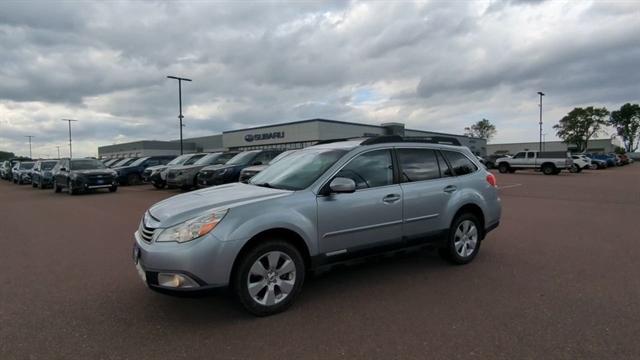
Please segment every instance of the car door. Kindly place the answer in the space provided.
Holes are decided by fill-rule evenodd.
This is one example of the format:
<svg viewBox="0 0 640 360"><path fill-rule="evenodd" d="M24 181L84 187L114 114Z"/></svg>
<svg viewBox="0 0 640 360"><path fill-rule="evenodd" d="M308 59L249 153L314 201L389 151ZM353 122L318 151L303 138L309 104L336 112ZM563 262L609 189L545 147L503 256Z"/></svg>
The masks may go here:
<svg viewBox="0 0 640 360"><path fill-rule="evenodd" d="M449 225L445 223L444 214L447 205L453 193L457 190L456 183L456 178L451 176L451 171L439 152L433 149L421 148L398 148L396 150L400 175L401 187L403 195L403 236L410 241L421 241L432 235L437 235Z"/></svg>
<svg viewBox="0 0 640 360"><path fill-rule="evenodd" d="M516 168L524 167L526 164L526 152L518 152L518 153L514 155L510 162L510 166Z"/></svg>
<svg viewBox="0 0 640 360"><path fill-rule="evenodd" d="M534 152L527 152L526 162L525 163L527 167L535 167L537 162L536 155L536 153Z"/></svg>
<svg viewBox="0 0 640 360"><path fill-rule="evenodd" d="M391 149L381 149L366 152L358 155L352 159L333 177L344 177L352 179L356 184L356 191L352 193L331 194L317 197L318 217L318 232L320 252L328 256L354 252L362 249L401 241L402 231L402 190L395 180Z"/></svg>

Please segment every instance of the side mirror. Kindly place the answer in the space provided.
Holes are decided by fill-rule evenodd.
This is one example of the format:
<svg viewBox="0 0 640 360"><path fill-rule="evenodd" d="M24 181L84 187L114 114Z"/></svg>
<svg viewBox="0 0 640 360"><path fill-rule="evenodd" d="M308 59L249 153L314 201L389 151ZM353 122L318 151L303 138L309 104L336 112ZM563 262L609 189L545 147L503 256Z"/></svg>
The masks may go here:
<svg viewBox="0 0 640 360"><path fill-rule="evenodd" d="M341 177L337 177L333 179L329 185L331 192L336 193L351 193L355 192L356 188L356 184L352 179Z"/></svg>

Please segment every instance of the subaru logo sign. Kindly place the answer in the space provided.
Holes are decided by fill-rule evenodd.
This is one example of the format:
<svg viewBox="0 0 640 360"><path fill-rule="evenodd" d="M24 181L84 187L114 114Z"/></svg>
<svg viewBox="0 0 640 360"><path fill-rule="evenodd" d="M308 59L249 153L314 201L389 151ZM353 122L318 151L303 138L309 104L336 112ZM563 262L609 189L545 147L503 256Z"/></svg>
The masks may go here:
<svg viewBox="0 0 640 360"><path fill-rule="evenodd" d="M254 134L248 134L244 136L244 140L247 142L259 141L260 140L281 139L285 137L285 132L283 131L277 131L275 132L258 133Z"/></svg>

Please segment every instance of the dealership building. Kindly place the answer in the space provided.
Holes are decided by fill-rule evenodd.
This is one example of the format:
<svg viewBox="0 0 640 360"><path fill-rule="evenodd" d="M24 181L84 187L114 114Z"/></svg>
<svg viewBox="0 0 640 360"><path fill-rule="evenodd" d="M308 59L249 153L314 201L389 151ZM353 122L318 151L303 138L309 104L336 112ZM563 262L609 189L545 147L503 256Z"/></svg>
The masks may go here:
<svg viewBox="0 0 640 360"><path fill-rule="evenodd" d="M324 119L313 119L228 131L215 135L183 139L184 153L201 152L210 152L232 150L248 150L268 148L291 149L298 149L313 145L320 141L324 141L386 135L398 135L412 137L446 136L456 138L463 146L467 146L473 153L483 155L487 154L487 144L485 139L428 131L408 129L401 123L386 123L379 125L372 125ZM160 155L180 155L180 140L163 141L147 140L102 146L98 150L99 158L110 158L133 157Z"/></svg>
<svg viewBox="0 0 640 360"><path fill-rule="evenodd" d="M515 154L522 151L538 151L540 148L540 142L524 142L522 143L514 143L492 144L486 145L486 153L489 155L494 155ZM598 139L590 140L588 143L586 153L613 153L617 147L622 147L623 145L618 138L608 139ZM559 141L547 141L542 143L542 151L565 151L578 152L577 146Z"/></svg>

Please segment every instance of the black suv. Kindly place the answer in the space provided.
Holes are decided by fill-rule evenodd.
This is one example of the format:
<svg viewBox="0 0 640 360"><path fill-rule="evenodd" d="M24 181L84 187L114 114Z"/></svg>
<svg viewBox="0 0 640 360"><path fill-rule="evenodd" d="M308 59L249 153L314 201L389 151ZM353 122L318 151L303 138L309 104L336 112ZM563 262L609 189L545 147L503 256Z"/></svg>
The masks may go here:
<svg viewBox="0 0 640 360"><path fill-rule="evenodd" d="M52 170L55 166L59 160L38 160L35 164L31 172L31 179L32 187L37 187L43 189L52 185Z"/></svg>
<svg viewBox="0 0 640 360"><path fill-rule="evenodd" d="M103 188L107 188L111 192L115 192L117 189L116 172L107 168L100 160L85 158L87 159L61 159L52 171L54 192L58 193L64 188L72 195L82 191L88 191Z"/></svg>
<svg viewBox="0 0 640 360"><path fill-rule="evenodd" d="M136 160L127 165L112 168L117 172L117 180L120 185L138 185L142 183L142 176L144 171L149 167L161 165L165 165L175 158L175 156L169 155L167 156L159 156L143 157Z"/></svg>
<svg viewBox="0 0 640 360"><path fill-rule="evenodd" d="M235 156L223 165L214 165L203 168L198 174L198 186L202 187L225 184L239 181L240 174L243 169L249 166L258 165L265 165L284 151L279 149L264 149L262 150L255 150L245 151Z"/></svg>

